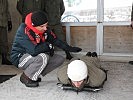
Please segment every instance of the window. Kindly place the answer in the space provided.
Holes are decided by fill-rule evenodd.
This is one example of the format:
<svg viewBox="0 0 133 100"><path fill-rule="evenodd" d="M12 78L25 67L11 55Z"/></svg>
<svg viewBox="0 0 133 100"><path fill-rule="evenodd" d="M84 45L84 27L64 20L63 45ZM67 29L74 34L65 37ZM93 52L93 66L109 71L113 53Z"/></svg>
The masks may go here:
<svg viewBox="0 0 133 100"><path fill-rule="evenodd" d="M65 12L62 17L62 22L89 22L96 21L97 17L97 12L96 7L97 9L97 0L90 0L92 1L86 0L64 0L65 8Z"/></svg>
<svg viewBox="0 0 133 100"><path fill-rule="evenodd" d="M104 0L104 21L130 21L131 20L131 16L132 2L133 0Z"/></svg>
<svg viewBox="0 0 133 100"><path fill-rule="evenodd" d="M93 22L97 21L97 0L64 0L65 8L65 12L62 17L62 22ZM104 21L130 21L131 17L132 0L104 0Z"/></svg>

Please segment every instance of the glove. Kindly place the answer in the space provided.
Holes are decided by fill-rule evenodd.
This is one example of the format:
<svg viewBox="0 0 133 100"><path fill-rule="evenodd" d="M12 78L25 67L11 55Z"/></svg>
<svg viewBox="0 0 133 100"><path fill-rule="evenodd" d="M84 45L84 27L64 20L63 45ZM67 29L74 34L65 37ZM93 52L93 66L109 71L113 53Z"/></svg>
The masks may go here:
<svg viewBox="0 0 133 100"><path fill-rule="evenodd" d="M12 29L12 22L10 21L8 21L8 31L11 31Z"/></svg>
<svg viewBox="0 0 133 100"><path fill-rule="evenodd" d="M49 54L51 57L54 55L54 46L51 44L49 44L50 51Z"/></svg>
<svg viewBox="0 0 133 100"><path fill-rule="evenodd" d="M70 46L68 50L70 52L80 52L82 49L78 47L72 47Z"/></svg>

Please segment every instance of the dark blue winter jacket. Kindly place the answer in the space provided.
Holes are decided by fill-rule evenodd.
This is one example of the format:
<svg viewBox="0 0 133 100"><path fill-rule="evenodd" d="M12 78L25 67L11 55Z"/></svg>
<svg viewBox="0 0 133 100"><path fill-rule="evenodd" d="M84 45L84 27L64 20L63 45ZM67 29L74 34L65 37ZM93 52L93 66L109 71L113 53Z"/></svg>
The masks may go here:
<svg viewBox="0 0 133 100"><path fill-rule="evenodd" d="M49 52L50 49L49 48L47 44L50 43L64 50L65 51L69 51L69 48L72 47L67 44L67 43L60 40L56 37L56 39L51 33L51 31L48 27L47 32L46 30L44 34L47 35L45 39L45 42L37 43L39 44L34 44L29 38L27 34L25 34L25 28L26 26L23 22L18 29L16 33L16 35L14 39L11 51L11 56L10 54L11 62L16 66L18 66L19 60L21 58L23 54L27 53L31 55L31 56L35 56L41 53ZM33 36L34 38L34 34L35 34L33 31L31 32Z"/></svg>

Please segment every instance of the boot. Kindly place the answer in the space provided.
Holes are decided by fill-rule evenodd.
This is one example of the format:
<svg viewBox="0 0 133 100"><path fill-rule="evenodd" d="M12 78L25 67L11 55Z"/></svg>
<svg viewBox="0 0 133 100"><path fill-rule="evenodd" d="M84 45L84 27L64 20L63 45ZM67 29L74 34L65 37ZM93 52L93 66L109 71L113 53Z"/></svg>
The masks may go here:
<svg viewBox="0 0 133 100"><path fill-rule="evenodd" d="M128 63L132 65L133 65L133 61L129 61Z"/></svg>
<svg viewBox="0 0 133 100"><path fill-rule="evenodd" d="M65 51L66 55L66 59L72 60L71 59L73 58L70 53L71 52Z"/></svg>
<svg viewBox="0 0 133 100"><path fill-rule="evenodd" d="M12 63L7 59L7 55L2 53L2 65L12 65Z"/></svg>
<svg viewBox="0 0 133 100"><path fill-rule="evenodd" d="M92 57L97 57L97 53L95 52L93 52L92 55Z"/></svg>
<svg viewBox="0 0 133 100"><path fill-rule="evenodd" d="M38 81L34 81L29 78L24 74L26 73L22 73L21 78L20 76L20 80L24 85L25 83L26 87L38 87L39 85Z"/></svg>
<svg viewBox="0 0 133 100"><path fill-rule="evenodd" d="M91 57L92 56L91 52L87 52L86 56Z"/></svg>

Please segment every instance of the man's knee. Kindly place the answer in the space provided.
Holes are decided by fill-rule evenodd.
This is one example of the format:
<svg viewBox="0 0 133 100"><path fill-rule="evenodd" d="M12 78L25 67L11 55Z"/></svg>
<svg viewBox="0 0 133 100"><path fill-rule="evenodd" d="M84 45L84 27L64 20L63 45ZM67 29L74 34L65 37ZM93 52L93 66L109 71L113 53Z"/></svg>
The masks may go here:
<svg viewBox="0 0 133 100"><path fill-rule="evenodd" d="M40 62L47 63L49 59L49 56L48 55L44 53L40 53L36 58L36 61L42 63Z"/></svg>

